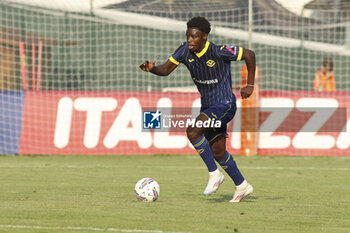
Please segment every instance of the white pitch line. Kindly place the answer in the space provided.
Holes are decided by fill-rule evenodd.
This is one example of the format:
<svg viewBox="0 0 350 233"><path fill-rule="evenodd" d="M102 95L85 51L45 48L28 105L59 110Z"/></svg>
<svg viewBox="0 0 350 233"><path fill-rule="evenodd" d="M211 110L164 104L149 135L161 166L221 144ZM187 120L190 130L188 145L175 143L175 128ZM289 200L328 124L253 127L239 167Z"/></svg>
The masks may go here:
<svg viewBox="0 0 350 233"><path fill-rule="evenodd" d="M119 232L140 233L192 233L190 232L171 232L159 230L150 230L130 229L126 229L108 228L104 228L84 227L68 227L70 226L64 227L58 227L38 226L18 225L0 225L0 228L15 229L30 229L51 230L68 230L85 231L114 232Z"/></svg>
<svg viewBox="0 0 350 233"><path fill-rule="evenodd" d="M22 166L10 164L0 164L0 168L61 168L76 169L99 168L119 168L121 167L125 168L127 166L113 165L85 165L87 166L81 165L60 165L54 166L48 165L26 166ZM350 167L341 167L337 168L331 167L277 167L251 166L253 167L247 166L240 166L238 167L243 169L262 170L311 170L334 171L350 171ZM205 168L204 164L203 166L152 166L152 168L163 169L201 169ZM133 166L133 168L148 168L151 166L141 166L137 165L139 166Z"/></svg>
<svg viewBox="0 0 350 233"><path fill-rule="evenodd" d="M328 167L330 168L310 167L246 167L242 166L241 168L247 169L262 170L316 170L333 171L331 170L338 171L350 171L350 169L349 167L341 168L336 168Z"/></svg>

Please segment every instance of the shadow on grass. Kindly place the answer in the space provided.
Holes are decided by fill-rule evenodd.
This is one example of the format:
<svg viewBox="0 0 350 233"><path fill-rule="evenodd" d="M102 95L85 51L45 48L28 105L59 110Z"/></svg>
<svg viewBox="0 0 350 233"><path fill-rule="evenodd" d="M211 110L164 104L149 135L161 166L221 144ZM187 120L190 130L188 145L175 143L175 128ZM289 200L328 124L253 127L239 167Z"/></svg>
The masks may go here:
<svg viewBox="0 0 350 233"><path fill-rule="evenodd" d="M243 198L240 202L256 202L260 199L261 200L273 201L274 200L284 199L284 197L280 197L262 196L258 196L250 195L248 196ZM216 195L209 198L207 200L211 202L227 202L232 199L232 195L222 194L216 194Z"/></svg>

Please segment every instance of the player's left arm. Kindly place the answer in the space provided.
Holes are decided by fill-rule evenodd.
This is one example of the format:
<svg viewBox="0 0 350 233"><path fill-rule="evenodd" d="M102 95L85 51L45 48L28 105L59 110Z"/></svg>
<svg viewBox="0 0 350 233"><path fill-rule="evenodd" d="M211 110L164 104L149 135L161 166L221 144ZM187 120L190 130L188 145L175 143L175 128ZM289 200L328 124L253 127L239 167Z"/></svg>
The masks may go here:
<svg viewBox="0 0 350 233"><path fill-rule="evenodd" d="M256 64L255 53L251 50L243 48L242 58L241 59L245 61L247 67L248 75L247 85L245 87L241 88L241 95L242 99L249 98L253 92L254 88L254 84L255 74Z"/></svg>

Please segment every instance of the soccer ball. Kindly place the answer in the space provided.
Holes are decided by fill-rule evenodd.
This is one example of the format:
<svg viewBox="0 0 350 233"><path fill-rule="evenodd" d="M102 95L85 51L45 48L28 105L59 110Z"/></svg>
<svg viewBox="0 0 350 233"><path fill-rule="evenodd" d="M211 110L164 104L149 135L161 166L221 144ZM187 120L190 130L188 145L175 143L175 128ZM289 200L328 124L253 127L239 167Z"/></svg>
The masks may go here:
<svg viewBox="0 0 350 233"><path fill-rule="evenodd" d="M134 194L135 192L136 197L139 201L152 202L156 201L158 199L160 192L160 187L157 181L156 181L152 178L143 178L137 182L134 189Z"/></svg>

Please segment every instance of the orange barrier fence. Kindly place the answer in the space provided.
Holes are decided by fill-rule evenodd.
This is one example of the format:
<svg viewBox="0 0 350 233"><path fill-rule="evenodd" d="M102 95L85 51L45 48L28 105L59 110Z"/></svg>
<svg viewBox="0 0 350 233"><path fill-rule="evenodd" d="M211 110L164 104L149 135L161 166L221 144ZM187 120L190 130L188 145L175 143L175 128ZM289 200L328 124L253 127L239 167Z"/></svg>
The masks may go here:
<svg viewBox="0 0 350 233"><path fill-rule="evenodd" d="M259 86L260 72L259 67L256 67L255 82L254 91L252 95L247 99L242 99L242 105L241 112L242 110L241 118L242 116L241 123L241 144L240 155L251 156L257 155L258 143L258 138L259 116ZM248 71L246 66L241 66L241 82L242 86L246 86L247 82Z"/></svg>

